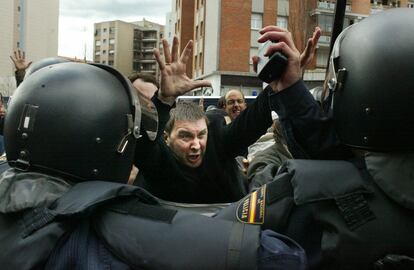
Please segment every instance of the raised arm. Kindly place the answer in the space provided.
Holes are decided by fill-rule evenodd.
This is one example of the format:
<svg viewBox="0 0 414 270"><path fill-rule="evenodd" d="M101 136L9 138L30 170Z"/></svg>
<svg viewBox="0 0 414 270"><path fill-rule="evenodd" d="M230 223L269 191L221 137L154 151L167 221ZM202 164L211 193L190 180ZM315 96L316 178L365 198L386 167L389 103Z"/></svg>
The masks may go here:
<svg viewBox="0 0 414 270"><path fill-rule="evenodd" d="M187 63L192 54L193 42L191 39L185 47L181 55L179 52L179 41L177 37L174 37L173 42L172 49L170 50L168 42L164 39L162 40L164 53L164 60L162 60L159 50L155 48L154 53L161 72L161 79L160 90L158 93L158 98L162 101L172 105L177 97L186 93L196 88L203 87L207 87L211 86L211 82L204 80L193 80L188 77L186 73L187 67Z"/></svg>
<svg viewBox="0 0 414 270"><path fill-rule="evenodd" d="M270 98L271 109L277 112L281 121L290 152L296 158L327 159L332 159L348 157L350 154L348 150L341 145L336 135L333 124L330 118L326 115L307 89L302 80L302 70L309 61L320 34L320 29L316 28L313 37L309 39L304 53L300 55L294 44L291 34L284 29L274 26L267 26L260 31L262 35L259 39L259 42L264 42L270 39L280 41L269 48L268 55L275 51L282 51L288 58L288 64L285 72L279 81L275 81L270 84L270 87L273 92Z"/></svg>
<svg viewBox="0 0 414 270"><path fill-rule="evenodd" d="M25 52L24 51L16 50L18 51L14 51L14 56L10 56L10 58L14 64L15 70L16 85L19 86L22 81L23 81L25 74L26 70L32 63L32 61L28 62L26 62Z"/></svg>

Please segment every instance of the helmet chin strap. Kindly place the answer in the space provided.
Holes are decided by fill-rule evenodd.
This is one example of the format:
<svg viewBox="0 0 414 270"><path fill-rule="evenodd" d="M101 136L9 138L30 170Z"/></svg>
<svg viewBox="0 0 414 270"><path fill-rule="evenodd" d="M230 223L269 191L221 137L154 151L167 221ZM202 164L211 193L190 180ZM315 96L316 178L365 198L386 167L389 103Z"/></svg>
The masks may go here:
<svg viewBox="0 0 414 270"><path fill-rule="evenodd" d="M121 139L120 143L118 144L117 151L119 154L123 154L129 142L129 138L131 134L133 134L134 129L135 129L133 117L131 114L127 114L126 117L127 117L128 127L127 132Z"/></svg>

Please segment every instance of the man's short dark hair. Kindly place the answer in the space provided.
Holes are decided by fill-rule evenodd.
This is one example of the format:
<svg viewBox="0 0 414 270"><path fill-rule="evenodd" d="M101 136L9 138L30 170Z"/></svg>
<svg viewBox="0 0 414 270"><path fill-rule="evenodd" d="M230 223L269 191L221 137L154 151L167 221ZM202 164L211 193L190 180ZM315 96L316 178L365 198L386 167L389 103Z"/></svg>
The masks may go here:
<svg viewBox="0 0 414 270"><path fill-rule="evenodd" d="M158 90L159 88L159 83L155 76L151 74L141 73L135 73L131 75L128 78L132 84L135 80L140 79L145 82L154 84L157 88Z"/></svg>
<svg viewBox="0 0 414 270"><path fill-rule="evenodd" d="M205 120L208 125L208 120L201 106L193 102L183 102L185 101L177 103L176 107L170 111L170 118L167 123L165 127L165 133L170 134L173 128L176 121L196 121L201 119L205 119Z"/></svg>

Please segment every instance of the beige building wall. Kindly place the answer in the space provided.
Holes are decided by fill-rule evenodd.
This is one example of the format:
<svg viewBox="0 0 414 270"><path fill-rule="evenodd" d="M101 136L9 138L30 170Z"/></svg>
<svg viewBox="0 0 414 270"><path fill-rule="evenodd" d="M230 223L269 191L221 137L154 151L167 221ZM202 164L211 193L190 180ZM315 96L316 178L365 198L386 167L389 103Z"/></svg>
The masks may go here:
<svg viewBox="0 0 414 270"><path fill-rule="evenodd" d="M115 34L115 50L116 54L115 55L114 64L124 75L129 76L133 71L133 40L134 26L128 23L125 23L121 21L116 21L116 29L118 30Z"/></svg>
<svg viewBox="0 0 414 270"><path fill-rule="evenodd" d="M94 62L112 66L118 70L126 76L128 76L136 72L146 72L158 76L159 72L153 52L154 48L160 49L160 40L163 36L164 26L149 21L127 22L118 20L114 21L95 23L94 35Z"/></svg>
<svg viewBox="0 0 414 270"><path fill-rule="evenodd" d="M25 29L24 36L25 40L21 44L22 48L26 51L26 57L34 62L47 57L56 57L58 50L58 35L59 13L59 0L24 0L26 7L24 14L24 25Z"/></svg>
<svg viewBox="0 0 414 270"><path fill-rule="evenodd" d="M13 15L14 5L13 1L3 1L0 5L0 26L1 24L0 33L1 38L0 41L0 51L2 52L0 55L0 92L4 95L15 86L13 74L12 64L9 58L9 54L13 51L13 40L14 34L12 30L13 28L13 21L14 13Z"/></svg>
<svg viewBox="0 0 414 270"><path fill-rule="evenodd" d="M12 55L14 50L20 49L26 52L26 58L31 61L37 61L44 58L57 56L58 46L58 29L59 7L59 0L2 0L0 6L0 23L1 27L0 34L0 49L2 53L0 56L0 92L4 95L11 95L15 88L14 67L8 55Z"/></svg>
<svg viewBox="0 0 414 270"><path fill-rule="evenodd" d="M130 75L132 72L133 44L134 25L119 20L115 21L95 23L94 56L94 62L110 65L117 69L126 76Z"/></svg>

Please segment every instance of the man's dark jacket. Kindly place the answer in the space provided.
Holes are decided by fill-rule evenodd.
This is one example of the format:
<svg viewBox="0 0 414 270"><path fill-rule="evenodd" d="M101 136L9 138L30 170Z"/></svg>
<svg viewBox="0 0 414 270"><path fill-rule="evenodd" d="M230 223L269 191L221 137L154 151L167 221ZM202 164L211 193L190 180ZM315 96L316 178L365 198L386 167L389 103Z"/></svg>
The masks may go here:
<svg viewBox="0 0 414 270"><path fill-rule="evenodd" d="M217 203L237 201L247 194L246 186L243 182L244 177L235 160L236 156L259 138L272 123L269 94L272 89L266 89L256 98L255 102L251 104L230 125L223 125L223 121L211 121L208 127L208 137L205 155L202 164L197 168L190 168L180 163L161 136L153 143L144 137L138 140L135 163L139 170L139 174L143 174L143 179L139 178L137 184L156 196L165 200L190 203ZM157 107L160 121L159 128L163 130L168 119L170 107L153 98L154 103Z"/></svg>

